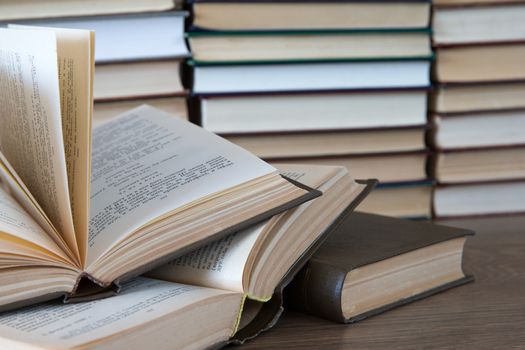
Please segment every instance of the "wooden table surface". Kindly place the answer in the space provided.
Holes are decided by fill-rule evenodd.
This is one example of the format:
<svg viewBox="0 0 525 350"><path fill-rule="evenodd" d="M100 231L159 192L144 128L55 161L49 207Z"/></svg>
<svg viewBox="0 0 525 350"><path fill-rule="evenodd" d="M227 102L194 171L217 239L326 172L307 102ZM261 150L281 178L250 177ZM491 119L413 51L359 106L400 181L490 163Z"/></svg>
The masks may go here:
<svg viewBox="0 0 525 350"><path fill-rule="evenodd" d="M525 349L525 215L500 217L443 221L444 224L476 229L477 235L467 241L464 258L464 270L475 275L476 281L390 311L352 325L342 325L287 310L274 328L242 346L240 349L417 349L437 348L442 349Z"/></svg>

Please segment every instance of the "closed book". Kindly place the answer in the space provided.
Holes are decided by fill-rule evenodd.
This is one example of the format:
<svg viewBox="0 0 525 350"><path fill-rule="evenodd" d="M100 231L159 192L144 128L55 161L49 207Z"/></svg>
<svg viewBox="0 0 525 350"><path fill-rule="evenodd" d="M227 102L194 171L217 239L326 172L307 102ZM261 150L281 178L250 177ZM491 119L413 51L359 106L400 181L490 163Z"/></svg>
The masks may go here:
<svg viewBox="0 0 525 350"><path fill-rule="evenodd" d="M430 170L433 177L441 184L447 184L490 181L495 181L525 179L525 147L520 146L516 147L496 147L477 149L456 150L448 151L441 151L434 154L430 163Z"/></svg>
<svg viewBox="0 0 525 350"><path fill-rule="evenodd" d="M440 218L457 217L470 217L492 215L504 215L525 212L525 182L521 178L516 180L507 180L476 182L446 185L440 185L435 189L433 203L434 217Z"/></svg>
<svg viewBox="0 0 525 350"><path fill-rule="evenodd" d="M322 30L345 29L358 29L379 28L383 29L400 28L421 28L428 27L430 15L430 1L426 0L384 1L340 1L294 1L244 1L236 0L234 1L191 1L194 15L193 22L194 26L202 29L231 31L244 30L292 30L317 29Z"/></svg>
<svg viewBox="0 0 525 350"><path fill-rule="evenodd" d="M270 92L330 91L408 88L427 88L430 84L430 62L426 60L410 61L339 62L282 64L213 65L195 66L193 70L193 92L200 95L213 94L240 94Z"/></svg>
<svg viewBox="0 0 525 350"><path fill-rule="evenodd" d="M407 219L420 220L429 220L432 216L432 198L434 181L430 180L423 180L421 181L411 181L392 183L381 183L376 188L360 206L359 211L363 212Z"/></svg>
<svg viewBox="0 0 525 350"><path fill-rule="evenodd" d="M215 96L202 96L196 103L196 113L200 118L200 125L210 131L220 134L238 134L288 132L305 131L325 131L359 129L392 128L422 126L427 123L427 97L428 91L424 89L397 89L395 90L376 90L345 92L322 92L284 93L245 95Z"/></svg>
<svg viewBox="0 0 525 350"><path fill-rule="evenodd" d="M292 31L266 32L234 32L194 31L188 33L188 39L194 59L199 64L229 64L249 62L264 63L319 61L343 61L388 60L425 59L431 58L430 33L428 29L417 29L415 30L402 30L380 31L375 30L359 31L307 31L299 33Z"/></svg>
<svg viewBox="0 0 525 350"><path fill-rule="evenodd" d="M410 221L369 214L353 213L330 236L285 291L285 305L298 310L338 322L347 323L356 322L391 309L465 283L472 281L473 277L466 275L462 269L462 260L463 246L467 236L472 235L473 231L426 223Z"/></svg>
<svg viewBox="0 0 525 350"><path fill-rule="evenodd" d="M91 30L96 32L97 39L94 52L96 64L101 63L142 60L150 60L184 58L190 55L184 39L184 23L187 13L182 11L169 11L171 12L83 17L44 19L16 22L20 24L49 27L80 29Z"/></svg>

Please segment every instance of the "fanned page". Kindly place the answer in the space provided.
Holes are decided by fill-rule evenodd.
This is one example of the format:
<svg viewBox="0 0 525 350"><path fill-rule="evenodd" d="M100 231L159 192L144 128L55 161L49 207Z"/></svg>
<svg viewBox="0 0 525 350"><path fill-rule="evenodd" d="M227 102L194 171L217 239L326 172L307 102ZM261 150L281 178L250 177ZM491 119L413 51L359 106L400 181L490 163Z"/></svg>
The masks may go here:
<svg viewBox="0 0 525 350"><path fill-rule="evenodd" d="M0 113L2 124L0 131L0 150L55 226L76 256L79 257L71 210L63 139L58 75L56 35L53 31L0 29Z"/></svg>
<svg viewBox="0 0 525 350"><path fill-rule="evenodd" d="M196 126L148 106L142 106L94 129L93 136L91 186L91 203L88 256L88 266L118 242L124 239L139 228L185 208L190 204L263 176L276 173L276 169L239 147Z"/></svg>
<svg viewBox="0 0 525 350"><path fill-rule="evenodd" d="M271 229L278 229L282 224L291 225L312 202L308 202L287 213L288 216L282 215L276 216L269 220L204 246L166 264L148 273L148 276L181 283L185 283L215 288L219 288L244 293L246 292L245 280L250 271L249 259L254 257L258 254L263 255L272 254L272 251L260 251L265 240L272 239L279 240L281 237L272 237L275 232ZM285 165L281 170L283 175L295 180L299 180L305 185L318 189L330 179L335 178L340 168L336 167L297 165ZM291 215L292 211L296 215Z"/></svg>
<svg viewBox="0 0 525 350"><path fill-rule="evenodd" d="M47 234L40 226L0 184L0 257L2 258L0 262L0 268L5 268L4 265L8 259L4 254L8 254L12 259L14 254L15 256L32 255L38 252L43 253L49 256L55 255L55 259L66 261L68 260L67 256L53 240ZM18 250L12 251L13 246L17 246Z"/></svg>
<svg viewBox="0 0 525 350"><path fill-rule="evenodd" d="M147 349L203 348L219 341L225 341L230 334L242 295L224 291L179 284L143 278L137 278L123 286L122 294L116 297L83 303L63 305L57 302L38 305L0 315L0 346L6 349L130 349ZM196 327L195 322L201 322L204 317L210 317L210 324L204 322ZM221 325L227 329L216 329ZM201 305L200 309L192 306ZM217 298L223 302L218 303Z"/></svg>
<svg viewBox="0 0 525 350"><path fill-rule="evenodd" d="M57 36L59 78L61 98L61 105L62 125L70 200L74 227L82 263L86 262L89 210L90 159L92 104L92 85L94 66L93 32L84 30L62 29L53 29Z"/></svg>

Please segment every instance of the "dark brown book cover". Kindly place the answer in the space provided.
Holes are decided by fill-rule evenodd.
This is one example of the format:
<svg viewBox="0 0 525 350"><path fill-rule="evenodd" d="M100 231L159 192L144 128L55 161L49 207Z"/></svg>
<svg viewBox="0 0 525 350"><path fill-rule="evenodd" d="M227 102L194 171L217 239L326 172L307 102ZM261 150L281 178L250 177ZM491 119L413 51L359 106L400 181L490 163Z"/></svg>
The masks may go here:
<svg viewBox="0 0 525 350"><path fill-rule="evenodd" d="M283 304L283 290L294 278L298 274L308 261L333 233L337 232L340 226L344 226L344 224L352 214L355 209L365 198L377 184L377 180L370 179L368 180L357 180L358 183L367 185L355 199L324 231L289 269L276 288L272 297L268 302L263 303L262 307L255 318L248 324L237 332L228 343L233 344L241 344L250 339L271 328L276 324L284 309Z"/></svg>
<svg viewBox="0 0 525 350"><path fill-rule="evenodd" d="M363 313L354 317L347 319L343 316L341 301L343 285L348 272L354 269L448 240L475 234L472 231L427 223L392 218L378 215L361 213L353 213L330 236L314 255L285 291L286 306L307 313L342 323L353 323L391 309L473 280L473 276L467 276L454 281Z"/></svg>

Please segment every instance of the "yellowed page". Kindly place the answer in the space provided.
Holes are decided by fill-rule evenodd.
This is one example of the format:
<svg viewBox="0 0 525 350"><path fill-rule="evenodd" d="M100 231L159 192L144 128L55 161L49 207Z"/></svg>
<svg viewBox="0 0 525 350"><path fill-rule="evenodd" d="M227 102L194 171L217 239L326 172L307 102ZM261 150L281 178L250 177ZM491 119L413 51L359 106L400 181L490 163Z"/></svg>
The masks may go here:
<svg viewBox="0 0 525 350"><path fill-rule="evenodd" d="M68 259L66 255L59 247L38 224L18 203L5 189L0 186L0 233L4 233L15 238L16 241L23 240L35 244L65 259ZM22 244L24 242L18 242ZM4 238L9 239L9 237Z"/></svg>
<svg viewBox="0 0 525 350"><path fill-rule="evenodd" d="M53 29L57 37L57 45L62 122L70 201L76 238L82 262L84 265L87 252L89 206L91 126L93 105L92 92L92 75L94 70L93 33L85 30L63 29Z"/></svg>
<svg viewBox="0 0 525 350"><path fill-rule="evenodd" d="M0 178L5 186L10 190L10 193L24 209L57 244L66 252L70 253L70 251L63 239L36 200L29 191L2 153L0 151Z"/></svg>
<svg viewBox="0 0 525 350"><path fill-rule="evenodd" d="M31 30L0 29L0 99L2 128L0 128L0 150L4 155L43 209L53 224L62 235L73 252L78 256L78 251L71 212L61 120L60 101L55 33L51 31Z"/></svg>
<svg viewBox="0 0 525 350"><path fill-rule="evenodd" d="M271 251L265 252L258 252L261 240L266 239L265 234L281 217L277 216L260 224L221 239L189 253L146 274L154 278L158 278L170 281L223 289L245 293L245 287L243 282L245 278L244 273L251 273L245 269L251 254L271 254ZM282 174L313 188L318 188L328 180L337 174L340 168L335 167L304 165L284 165L278 167ZM307 202L293 211L293 215L287 217L288 219L279 226L283 233L296 220L311 202Z"/></svg>
<svg viewBox="0 0 525 350"><path fill-rule="evenodd" d="M275 173L276 169L239 147L203 129L148 106L142 106L94 129L92 159L90 229L89 236L88 265L110 248L114 244L142 226L158 218L195 201L269 174Z"/></svg>
<svg viewBox="0 0 525 350"><path fill-rule="evenodd" d="M123 286L122 294L115 297L83 303L62 305L58 303L48 303L12 312L0 314L0 336L3 345L10 339L12 348L21 344L31 345L49 349L70 349L80 347L104 338L123 336L128 332L135 332L133 328L153 321L201 301L228 293L224 291L179 284L143 278L137 278ZM102 341L100 344L89 344L89 349L101 347L105 348ZM223 312L234 314L237 310L227 310ZM134 343L129 343L130 350L135 347ZM156 339L150 339L151 343Z"/></svg>
<svg viewBox="0 0 525 350"><path fill-rule="evenodd" d="M268 221L266 221L249 229L226 237L193 251L158 268L148 273L147 276L160 279L181 283L224 289L244 293L243 284L243 272L250 253L256 242Z"/></svg>

